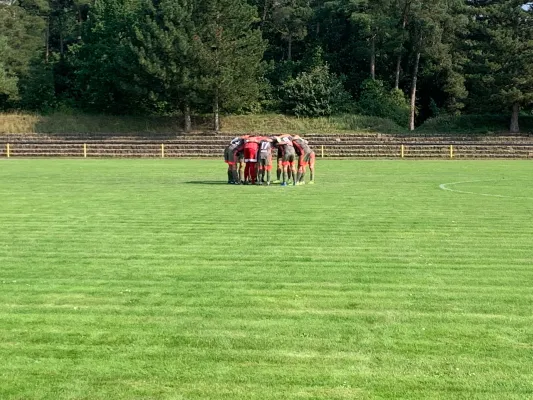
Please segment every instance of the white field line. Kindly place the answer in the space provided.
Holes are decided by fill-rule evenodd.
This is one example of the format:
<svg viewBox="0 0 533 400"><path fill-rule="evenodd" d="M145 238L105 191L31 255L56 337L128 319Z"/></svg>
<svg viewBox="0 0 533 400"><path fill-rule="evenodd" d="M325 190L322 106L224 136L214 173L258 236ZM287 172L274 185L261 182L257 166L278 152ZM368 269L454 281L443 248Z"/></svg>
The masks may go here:
<svg viewBox="0 0 533 400"><path fill-rule="evenodd" d="M476 180L474 181L465 181L449 183L446 183L439 185L439 188L443 190L459 193L475 195L482 196L490 197L507 198L519 198L515 196L498 195L474 192L458 190L459 189L453 189L448 186L451 186L461 184L469 183L482 182L492 182L496 180Z"/></svg>

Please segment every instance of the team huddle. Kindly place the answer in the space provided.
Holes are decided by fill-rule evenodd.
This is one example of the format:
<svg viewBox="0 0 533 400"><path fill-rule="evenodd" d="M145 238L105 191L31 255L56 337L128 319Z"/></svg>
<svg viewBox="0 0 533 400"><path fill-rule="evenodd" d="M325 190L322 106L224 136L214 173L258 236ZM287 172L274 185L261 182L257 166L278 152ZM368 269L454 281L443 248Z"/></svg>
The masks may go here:
<svg viewBox="0 0 533 400"><path fill-rule="evenodd" d="M224 152L225 161L228 165L228 184L264 184L279 183L286 187L291 181L293 185L304 185L307 166L310 171L310 184L314 183L315 152L309 147L308 141L297 135L285 135L267 137L246 135L234 138L226 148ZM272 160L273 151L277 151L277 179L271 182Z"/></svg>

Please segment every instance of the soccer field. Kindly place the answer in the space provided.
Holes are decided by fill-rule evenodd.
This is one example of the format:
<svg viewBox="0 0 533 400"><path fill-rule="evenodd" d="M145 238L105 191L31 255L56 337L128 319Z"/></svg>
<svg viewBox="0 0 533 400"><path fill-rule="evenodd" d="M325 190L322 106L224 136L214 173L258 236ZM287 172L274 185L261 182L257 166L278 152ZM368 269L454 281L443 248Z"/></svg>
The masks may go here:
<svg viewBox="0 0 533 400"><path fill-rule="evenodd" d="M13 159L0 162L0 399L106 399L258 399L533 399L533 163L526 161L318 161L316 185L294 187L225 185L225 165L219 160L113 160Z"/></svg>

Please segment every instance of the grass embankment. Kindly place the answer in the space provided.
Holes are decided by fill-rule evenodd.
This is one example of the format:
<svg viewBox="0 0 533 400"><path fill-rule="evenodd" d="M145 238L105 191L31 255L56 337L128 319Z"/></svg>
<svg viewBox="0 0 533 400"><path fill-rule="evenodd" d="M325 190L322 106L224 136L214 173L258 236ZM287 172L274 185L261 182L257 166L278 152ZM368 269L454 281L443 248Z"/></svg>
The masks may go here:
<svg viewBox="0 0 533 400"><path fill-rule="evenodd" d="M0 238L0 398L4 400L189 399L327 400L340 399L526 399L533 393L531 347L533 332L533 263L531 211L533 165L529 162L319 161L317 185L297 187L230 186L224 183L225 169L221 161L173 160L10 160L0 161L0 201L3 221ZM439 183L466 182L448 187L464 193L439 190Z"/></svg>
<svg viewBox="0 0 533 400"><path fill-rule="evenodd" d="M41 133L54 134L77 133L141 134L164 134L181 132L183 128L181 117L144 117L73 114L56 113L51 115L45 116L30 114L0 114L0 133ZM300 134L313 133L399 133L403 129L391 121L382 118L354 115L337 116L326 118L300 118L281 115L242 115L238 116L226 116L222 118L222 131L234 134L252 132L269 134L274 133L296 133ZM196 132L208 131L211 129L209 118L197 118L193 127Z"/></svg>
<svg viewBox="0 0 533 400"><path fill-rule="evenodd" d="M325 134L369 134L428 135L481 135L502 134L508 132L509 117L501 115L480 115L444 116L428 120L414 131L409 131L390 120L382 118L358 115L346 115L318 118L301 118L283 115L267 114L263 115L235 115L222 117L222 133L237 134L253 132L266 134L281 133L308 134L312 133ZM0 114L0 134L9 133L35 133L58 134L97 133L136 135L174 134L183 132L182 117L174 117L117 116L63 113L45 115L13 113L11 114ZM196 117L193 123L193 130L197 133L211 131L210 116ZM533 132L533 116L521 116L520 123L522 132Z"/></svg>
<svg viewBox="0 0 533 400"><path fill-rule="evenodd" d="M463 115L461 116L443 116L427 120L411 134L413 135L422 134L432 134L436 133L444 134L488 135L509 133L510 115ZM520 116L519 121L521 132L533 132L533 116L525 116Z"/></svg>

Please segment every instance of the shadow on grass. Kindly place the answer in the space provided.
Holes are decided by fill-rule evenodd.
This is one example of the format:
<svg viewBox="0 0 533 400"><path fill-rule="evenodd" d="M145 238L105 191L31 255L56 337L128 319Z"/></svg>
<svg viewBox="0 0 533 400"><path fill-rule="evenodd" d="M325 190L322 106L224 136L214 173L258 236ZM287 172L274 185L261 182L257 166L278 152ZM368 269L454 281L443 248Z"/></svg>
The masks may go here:
<svg viewBox="0 0 533 400"><path fill-rule="evenodd" d="M201 181L188 181L184 183L188 184L192 184L207 185L230 185L225 181L203 181L199 180Z"/></svg>

